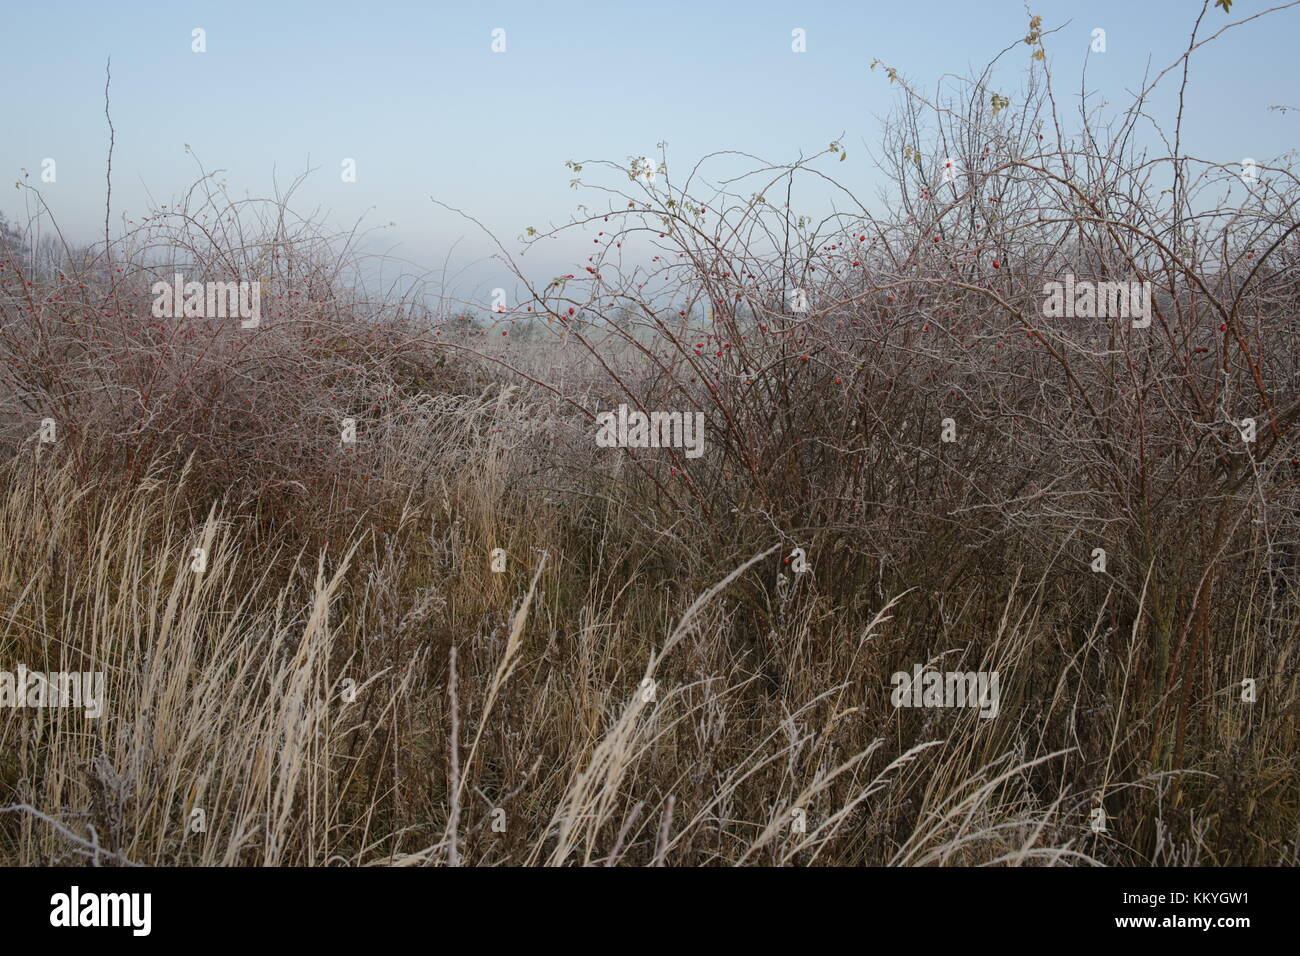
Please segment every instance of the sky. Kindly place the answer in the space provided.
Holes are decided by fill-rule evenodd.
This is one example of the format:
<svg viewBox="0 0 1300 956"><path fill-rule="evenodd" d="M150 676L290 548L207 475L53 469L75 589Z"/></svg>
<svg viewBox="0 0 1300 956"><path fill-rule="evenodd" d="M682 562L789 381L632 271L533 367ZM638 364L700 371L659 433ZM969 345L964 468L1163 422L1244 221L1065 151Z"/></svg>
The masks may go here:
<svg viewBox="0 0 1300 956"><path fill-rule="evenodd" d="M233 196L267 196L310 169L294 207L345 230L357 222L380 228L366 239L370 247L434 270L449 262L477 283L491 246L474 226L434 205L436 199L476 216L513 250L524 227L564 223L585 199L572 189L565 160L626 162L665 143L670 170L684 169L714 150L742 150L776 163L815 153L837 138L849 156L826 170L867 201L881 182L870 157L897 93L870 63L877 57L929 91L942 75L976 70L1026 32L1030 12L1043 15L1048 57L1062 96L1076 98L1093 28L1106 29L1107 51L1088 58L1088 89L1116 106L1181 53L1201 4L1192 0L964 1L952 0L745 2L421 2L78 2L1 0L0 67L10 92L0 106L0 171L17 181L26 168L67 237L84 242L102 234L108 129L104 114L105 60L112 57L113 215L138 217L153 203L170 203L204 171L220 170ZM1296 145L1300 113L1269 110L1272 105L1300 107L1300 81L1292 59L1300 31L1300 7L1237 28L1195 55L1184 127L1188 153L1227 162L1278 157ZM1031 51L1024 45L1005 58L996 76L1010 92L1018 88ZM1230 16L1210 9L1203 33L1274 5L1236 0ZM549 269L586 257L576 239L539 251ZM0 212L20 221L32 208L22 191L0 191ZM1171 76L1152 110L1166 117L1176 87ZM38 182L43 159L56 160L56 182ZM343 160L355 160L356 182L343 182ZM195 28L205 31L206 52L193 52ZM505 52L493 52L493 30L504 30ZM806 52L792 50L794 30L804 30Z"/></svg>

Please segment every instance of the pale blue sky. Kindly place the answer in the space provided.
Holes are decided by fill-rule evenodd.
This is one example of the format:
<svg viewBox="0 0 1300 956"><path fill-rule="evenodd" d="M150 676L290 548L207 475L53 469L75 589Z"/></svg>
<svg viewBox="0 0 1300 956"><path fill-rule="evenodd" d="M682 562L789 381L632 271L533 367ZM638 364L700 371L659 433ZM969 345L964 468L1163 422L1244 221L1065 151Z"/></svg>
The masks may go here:
<svg viewBox="0 0 1300 956"><path fill-rule="evenodd" d="M527 225L564 221L578 203L564 160L628 160L667 140L670 167L679 171L709 151L737 148L778 162L818 150L842 133L850 158L829 170L869 201L877 183L863 143L874 144L895 95L869 62L877 56L927 88L941 75L980 66L1027 30L1026 6L1018 0L865 2L544 2L158 2L5 2L0 53L9 94L4 98L0 171L16 180L21 166L36 174L44 157L58 160L58 182L40 187L67 233L85 241L102 231L106 128L103 113L104 60L113 57L114 211L137 215L146 208L146 186L157 202L167 202L197 177L187 142L208 169L224 169L233 194L265 195L311 165L319 167L298 197L300 210L323 209L336 224L397 222L382 245L430 267L440 264L453 240L466 237L454 260L465 265L488 249L465 225L431 206L429 195L470 211L511 241ZM1300 106L1294 51L1300 32L1300 7L1231 32L1196 57L1185 134L1189 153L1234 162L1247 155L1264 161L1295 147L1300 114L1268 111L1270 104ZM1148 67L1161 70L1180 53L1200 3L1187 0L1044 1L1031 4L1049 29L1071 22L1047 44L1061 93L1074 96L1092 28L1106 28L1109 50L1089 64L1089 88L1123 104ZM998 75L1016 89L1030 48L1010 54ZM12 218L23 214L21 193L6 191L0 209ZM357 159L357 183L340 182L342 158ZM207 30L207 53L191 53L192 28ZM491 53L491 30L506 29L507 53ZM807 53L791 53L793 28L807 30ZM1271 5L1236 0L1232 20ZM1229 18L1212 9L1205 20L1214 30ZM587 255L577 244L555 255Z"/></svg>

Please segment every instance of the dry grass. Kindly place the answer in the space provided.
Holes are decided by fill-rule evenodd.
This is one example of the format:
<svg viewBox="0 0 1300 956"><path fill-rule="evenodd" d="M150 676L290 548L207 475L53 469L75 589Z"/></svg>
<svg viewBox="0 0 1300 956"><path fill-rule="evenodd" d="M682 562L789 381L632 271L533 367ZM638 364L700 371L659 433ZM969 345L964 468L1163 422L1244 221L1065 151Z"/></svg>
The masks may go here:
<svg viewBox="0 0 1300 956"><path fill-rule="evenodd" d="M1137 626L1117 641L1064 627L1042 581L1008 581L1005 593L949 594L937 633L914 593L847 607L802 582L769 612L763 634L740 585L781 557L773 548L715 572L685 564L654 574L658 543L608 505L594 528L579 515L511 499L483 473L518 466L490 433L458 471L454 455L418 466L441 473L446 497L410 495L418 479L396 461L371 518L315 555L258 540L254 518L219 505L195 508L182 467L87 491L71 461L36 450L6 467L7 499L0 513L0 593L5 617L4 659L42 670L105 670L108 711L97 721L72 710L0 711L0 783L13 801L41 810L8 815L1 830L6 861L40 865L90 855L150 864L618 864L1283 863L1295 854L1295 714L1271 702L1296 700L1293 632L1270 667L1258 662L1269 651L1243 611L1228 655L1214 658L1186 765L1163 770L1149 760L1158 699L1138 675L1145 648ZM1000 717L983 721L971 710L898 711L889 706L888 674L952 646L964 666L999 670L1004 688ZM1231 688L1240 672L1261 674L1260 704L1240 704ZM1088 812L1100 792L1111 816L1108 834L1090 832ZM510 554L505 574L490 573L488 551L503 544ZM504 428L517 423L507 401L486 406ZM208 548L208 570L189 571L190 548ZM206 832L189 832L196 807L205 813ZM351 704L340 693L345 677L360 685ZM793 831L793 809L806 810L806 832Z"/></svg>

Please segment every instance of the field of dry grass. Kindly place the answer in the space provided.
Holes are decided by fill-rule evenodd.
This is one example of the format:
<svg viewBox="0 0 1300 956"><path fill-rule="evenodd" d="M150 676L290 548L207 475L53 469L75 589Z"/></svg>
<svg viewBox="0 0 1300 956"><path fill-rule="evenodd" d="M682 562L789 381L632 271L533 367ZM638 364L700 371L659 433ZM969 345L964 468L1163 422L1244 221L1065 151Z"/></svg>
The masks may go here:
<svg viewBox="0 0 1300 956"><path fill-rule="evenodd" d="M1300 860L1300 565L1297 179L1287 167L1262 167L1253 187L1234 167L1130 153L1142 109L1068 133L1042 77L1003 108L977 77L969 97L934 103L904 85L881 155L894 158L890 208L800 222L776 198L834 154L756 171L733 190L596 163L583 164L608 205L564 228L595 238L592 261L529 293L500 313L368 290L343 268L348 242L287 214L290 202L233 203L210 181L95 254L39 261L12 238L0 253L0 668L104 673L104 715L65 708L0 707L0 863L188 865L1293 865ZM177 272L199 281L262 280L262 322L154 316L152 284ZM1151 323L1044 315L1044 284L1064 277L1153 283ZM706 449L599 447L596 415L618 408L704 413ZM895 707L892 675L922 666L1000 676L996 715L963 706ZM623 265L621 242L652 248L658 260ZM951 182L934 158L952 155L964 172Z"/></svg>

